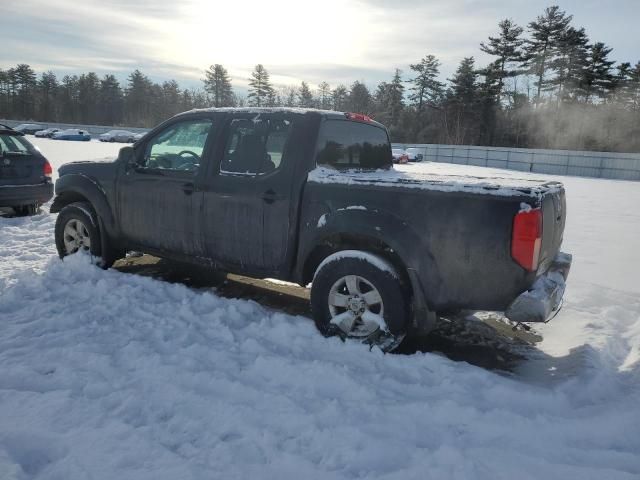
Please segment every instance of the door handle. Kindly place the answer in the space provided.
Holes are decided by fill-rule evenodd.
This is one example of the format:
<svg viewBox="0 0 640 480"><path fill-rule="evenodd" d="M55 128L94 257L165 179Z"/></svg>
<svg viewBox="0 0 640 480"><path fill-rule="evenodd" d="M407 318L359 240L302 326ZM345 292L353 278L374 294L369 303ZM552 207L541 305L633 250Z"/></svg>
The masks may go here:
<svg viewBox="0 0 640 480"><path fill-rule="evenodd" d="M265 203L270 204L274 203L277 199L281 198L281 196L277 195L276 192L271 189L270 189L263 193L262 199Z"/></svg>
<svg viewBox="0 0 640 480"><path fill-rule="evenodd" d="M192 183L186 183L182 185L182 189L185 195L191 195L194 191L194 184Z"/></svg>

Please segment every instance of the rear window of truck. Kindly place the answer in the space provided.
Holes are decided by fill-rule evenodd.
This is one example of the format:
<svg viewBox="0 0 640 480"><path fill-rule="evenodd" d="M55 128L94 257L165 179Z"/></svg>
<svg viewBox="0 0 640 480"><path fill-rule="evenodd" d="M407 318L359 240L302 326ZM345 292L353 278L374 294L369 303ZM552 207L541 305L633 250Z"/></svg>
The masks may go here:
<svg viewBox="0 0 640 480"><path fill-rule="evenodd" d="M316 162L318 166L325 166L337 169L349 169L353 168L366 169L389 169L392 165L391 148L386 130L378 126L345 120L326 120L321 127L317 149Z"/></svg>

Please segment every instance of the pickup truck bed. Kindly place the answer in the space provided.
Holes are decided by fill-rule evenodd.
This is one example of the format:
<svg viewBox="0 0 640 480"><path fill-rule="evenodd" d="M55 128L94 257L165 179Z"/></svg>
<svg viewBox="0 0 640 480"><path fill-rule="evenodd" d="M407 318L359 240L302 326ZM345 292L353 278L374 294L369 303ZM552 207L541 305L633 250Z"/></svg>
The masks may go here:
<svg viewBox="0 0 640 480"><path fill-rule="evenodd" d="M517 295L530 287L538 276L546 272L559 251L565 224L565 192L562 183L510 177L455 175L391 170L370 172L356 171L338 171L318 167L309 173L302 218L312 219L303 229L301 244L313 244L324 231L351 231L374 236L389 244L417 270L423 288L428 294L427 302L430 310L441 312L469 309L504 311ZM543 231L539 265L537 271L527 271L513 260L511 246L514 217L519 211L541 207L543 215Z"/></svg>

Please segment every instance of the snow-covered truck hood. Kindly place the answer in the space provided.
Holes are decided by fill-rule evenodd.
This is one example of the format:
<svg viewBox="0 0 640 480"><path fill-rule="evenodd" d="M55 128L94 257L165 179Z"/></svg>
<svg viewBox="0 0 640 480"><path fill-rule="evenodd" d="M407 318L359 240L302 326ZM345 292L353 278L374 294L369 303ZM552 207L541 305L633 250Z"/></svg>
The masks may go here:
<svg viewBox="0 0 640 480"><path fill-rule="evenodd" d="M75 173L87 173L88 170L92 169L92 165L97 165L102 166L106 164L113 164L117 159L117 157L110 156L101 158L88 160L77 161L66 163L58 168L58 172L60 176Z"/></svg>
<svg viewBox="0 0 640 480"><path fill-rule="evenodd" d="M412 188L450 192L461 192L502 196L528 196L539 199L547 193L562 191L563 187L561 182L514 177L507 175L503 177L490 175L482 176L455 174L445 174L434 172L417 171L413 172L401 171L395 169L370 171L352 170L336 170L323 167L319 167L308 173L308 181L318 183L332 183L352 185L374 185L384 187L397 187Z"/></svg>

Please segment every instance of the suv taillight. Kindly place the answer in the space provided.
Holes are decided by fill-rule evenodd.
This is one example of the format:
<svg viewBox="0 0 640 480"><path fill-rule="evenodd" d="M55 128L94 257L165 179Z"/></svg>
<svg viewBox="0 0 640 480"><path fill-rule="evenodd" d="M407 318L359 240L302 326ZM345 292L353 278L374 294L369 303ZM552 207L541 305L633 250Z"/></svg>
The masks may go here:
<svg viewBox="0 0 640 480"><path fill-rule="evenodd" d="M542 212L540 208L525 211L521 211L514 217L512 237L511 254L515 261L524 268L530 271L534 271L538 268L542 237Z"/></svg>
<svg viewBox="0 0 640 480"><path fill-rule="evenodd" d="M51 165L46 159L43 166L43 176L46 178L51 179L52 177L53 170Z"/></svg>

